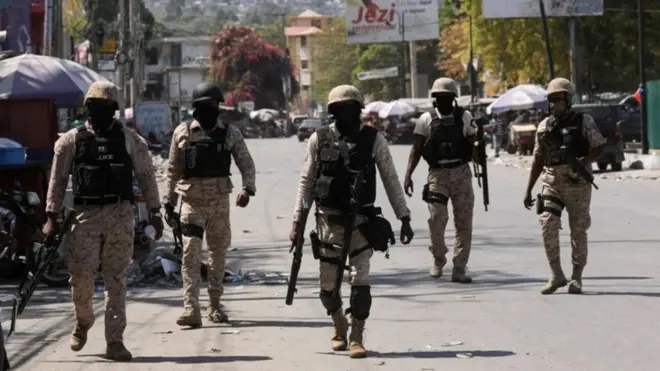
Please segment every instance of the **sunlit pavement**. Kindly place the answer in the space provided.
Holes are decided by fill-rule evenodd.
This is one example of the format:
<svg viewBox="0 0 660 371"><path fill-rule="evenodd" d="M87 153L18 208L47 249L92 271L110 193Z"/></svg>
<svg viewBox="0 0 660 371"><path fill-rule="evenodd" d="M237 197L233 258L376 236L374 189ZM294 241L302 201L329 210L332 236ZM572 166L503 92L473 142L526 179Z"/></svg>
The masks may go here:
<svg viewBox="0 0 660 371"><path fill-rule="evenodd" d="M180 290L132 289L129 300L126 345L135 355L132 364L114 365L100 358L105 349L100 295L96 304L99 316L84 350L74 354L67 345L72 319L68 292L43 288L18 322L17 332L9 341L8 348L15 370L38 371L151 370L321 371L370 370L396 371L441 370L463 371L534 370L590 371L657 370L660 363L658 344L660 301L659 238L660 193L654 181L627 182L601 181L593 196L589 264L585 272L585 295L567 295L565 290L549 297L538 294L548 274L536 215L521 206L527 173L514 167L490 166L491 205L485 213L480 190L475 186L475 215L473 249L469 269L475 280L471 286L451 283L446 276L434 281L427 276L429 262L427 221L428 211L420 196L427 168L421 163L414 177L416 193L410 203L416 236L411 246L393 246L390 260L377 253L372 262L374 304L367 327L366 346L370 353L366 360L350 360L345 353L331 352L329 320L317 297L317 265L307 248L299 283L299 292L293 306L284 305L285 285L235 284L227 288L224 301L233 322L232 326L209 325L200 329L183 331L174 322L183 309ZM258 168L258 191L247 209L232 209L233 242L238 249L231 254L236 269L288 273L290 262L287 240L299 172L307 144L291 139L248 140ZM409 146L391 146L401 177L407 162ZM567 220L562 235L564 267L570 274L570 247ZM378 199L390 220L395 221L381 186ZM240 186L239 170L233 169L235 185Z"/></svg>

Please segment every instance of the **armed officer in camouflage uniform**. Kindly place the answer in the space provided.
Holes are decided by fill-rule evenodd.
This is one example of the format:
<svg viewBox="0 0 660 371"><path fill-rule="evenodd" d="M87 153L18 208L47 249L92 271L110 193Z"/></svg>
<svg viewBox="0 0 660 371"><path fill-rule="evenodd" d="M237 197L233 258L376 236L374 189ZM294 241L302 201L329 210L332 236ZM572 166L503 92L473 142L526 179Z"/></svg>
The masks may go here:
<svg viewBox="0 0 660 371"><path fill-rule="evenodd" d="M76 319L76 325L70 339L70 346L73 351L80 351L86 343L88 332L94 321L93 305L94 283L100 262L105 284L105 337L107 342L106 357L111 360L128 361L133 357L123 344L123 334L126 327L126 272L132 260L134 243L133 186L133 174L137 180L150 212L150 224L156 228L156 240L162 235L163 225L161 218L159 196L152 159L146 141L131 130L124 129L120 123L113 118L118 106L118 87L107 81L97 81L90 86L84 101L89 116L86 122L62 135L55 144L46 208L48 219L44 227L45 238L52 238L58 231L57 217L61 211L70 174L72 174L73 200L77 223L73 228L68 246L67 264L70 274L70 282Z"/></svg>
<svg viewBox="0 0 660 371"><path fill-rule="evenodd" d="M413 188L412 175L422 156L429 165L429 176L422 195L423 200L429 204L430 216L428 221L431 237L430 251L435 259L429 271L432 278L441 278L443 268L447 262L446 255L448 250L445 244L445 230L449 219L448 210L449 199L452 202L455 228L456 232L454 250L452 282L469 283L473 280L465 274L471 248L474 199L471 170L469 166L473 151L473 144L476 139L476 129L472 124L472 114L457 105L458 88L455 82L448 78L440 78L435 81L432 87L432 96L434 109L432 113L424 113L420 118L414 130L414 142L410 154L404 185L407 196L412 196Z"/></svg>
<svg viewBox="0 0 660 371"><path fill-rule="evenodd" d="M574 86L566 78L556 78L550 82L547 89L550 115L539 124L537 130L534 156L524 199L524 206L529 209L536 203L530 194L537 180L541 176L543 187L537 212L540 216L543 243L551 270L550 280L541 290L541 294L551 294L568 283L561 267L559 233L561 226L561 212L565 208L568 214L572 252L573 271L568 291L573 294L580 294L582 290L582 274L587 261L587 231L591 224L590 213L591 185L578 175L568 162L566 155L573 156L579 160L579 164L591 174L593 162L599 159L606 141L597 127L592 117L571 110L572 97L576 94Z"/></svg>
<svg viewBox="0 0 660 371"><path fill-rule="evenodd" d="M195 88L192 95L195 121L177 127L173 134L167 176L167 192L165 203L168 224L172 225L172 221L179 194L181 198L181 210L180 214L183 239L182 275L184 286L184 313L176 320L179 326L198 327L202 325L199 297L202 241L205 233L209 250L208 290L209 300L206 313L209 320L216 323L225 323L229 320L220 303L223 292L223 283L226 257L231 241L229 196L233 188L230 171L232 156L241 173L243 187L236 199L236 206L247 207L251 196L255 196L255 168L254 163L239 129L219 119L220 111L219 104L224 101L220 88L216 84L202 83Z"/></svg>
<svg viewBox="0 0 660 371"><path fill-rule="evenodd" d="M333 320L334 332L331 342L332 349L336 351L349 349L349 357L354 358L366 357L363 341L364 321L369 317L372 300L369 281L370 261L374 249L386 252L388 243L394 243L394 235L388 222L380 216L381 212L374 204L376 197L376 172L377 168L395 214L402 224L400 240L404 244L409 244L414 235L410 225L410 214L386 140L375 128L362 124L360 118L361 110L364 106L362 95L354 86L342 85L330 90L328 101L328 111L336 119L335 123L317 130L309 139L308 148L300 179L290 239L294 242L299 223L299 213L304 205L311 205L315 200L317 208L316 219L317 223L316 232L320 241L320 301ZM351 181L355 180L350 171L363 171L364 179L361 192L357 197L360 208L358 212L349 250L350 282L351 286L350 307L346 312L351 314L351 333L348 337L349 324L342 309L343 301L333 295L338 261L344 233L342 218L347 216Z"/></svg>

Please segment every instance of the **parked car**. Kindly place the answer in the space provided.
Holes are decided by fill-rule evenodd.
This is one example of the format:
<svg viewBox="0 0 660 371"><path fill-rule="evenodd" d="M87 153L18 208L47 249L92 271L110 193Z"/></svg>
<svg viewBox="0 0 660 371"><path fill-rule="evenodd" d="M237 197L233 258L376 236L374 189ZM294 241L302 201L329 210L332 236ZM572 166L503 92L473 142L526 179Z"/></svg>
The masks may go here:
<svg viewBox="0 0 660 371"><path fill-rule="evenodd" d="M305 139L309 139L314 132L320 127L324 126L324 122L319 119L306 119L299 125L297 134L299 142L303 142Z"/></svg>
<svg viewBox="0 0 660 371"><path fill-rule="evenodd" d="M587 104L578 104L572 106L574 111L590 115L594 120L600 131L607 141L602 156L597 162L598 169L602 171L607 169L609 165L613 171L621 171L624 158L624 142L622 137L620 117L621 105Z"/></svg>
<svg viewBox="0 0 660 371"><path fill-rule="evenodd" d="M639 105L621 104L618 109L618 116L617 120L620 126L622 138L624 142L641 142L640 110Z"/></svg>

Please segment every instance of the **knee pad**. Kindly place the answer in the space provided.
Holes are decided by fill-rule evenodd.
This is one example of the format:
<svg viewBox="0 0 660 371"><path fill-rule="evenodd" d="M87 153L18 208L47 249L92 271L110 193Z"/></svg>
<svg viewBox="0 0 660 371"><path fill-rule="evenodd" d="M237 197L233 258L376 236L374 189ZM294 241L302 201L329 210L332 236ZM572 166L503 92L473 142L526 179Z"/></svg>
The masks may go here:
<svg viewBox="0 0 660 371"><path fill-rule="evenodd" d="M370 291L370 286L352 286L351 289L350 303L350 307L348 311L351 315L351 316L357 320L366 320L369 316L372 303L372 299Z"/></svg>
<svg viewBox="0 0 660 371"><path fill-rule="evenodd" d="M328 315L336 312L341 308L343 304L341 298L337 298L334 296L332 291L321 290L319 296L323 306L326 310Z"/></svg>

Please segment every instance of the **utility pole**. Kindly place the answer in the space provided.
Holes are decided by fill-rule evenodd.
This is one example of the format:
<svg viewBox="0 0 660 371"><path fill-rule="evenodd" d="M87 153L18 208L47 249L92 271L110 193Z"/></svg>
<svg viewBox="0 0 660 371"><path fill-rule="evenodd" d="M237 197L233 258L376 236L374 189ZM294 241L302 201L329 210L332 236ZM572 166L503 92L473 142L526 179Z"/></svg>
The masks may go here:
<svg viewBox="0 0 660 371"><path fill-rule="evenodd" d="M467 67L469 74L471 100L473 104L476 100L476 90L477 86L476 81L476 76L474 68L474 62L473 33L473 26L472 5L472 1L470 1L469 28L469 58Z"/></svg>
<svg viewBox="0 0 660 371"><path fill-rule="evenodd" d="M54 0L45 0L44 27L44 32L42 46L42 54L46 56L52 56L53 54L52 49L53 41L53 19L54 21L53 12L53 4Z"/></svg>
<svg viewBox="0 0 660 371"><path fill-rule="evenodd" d="M401 39L401 54L400 54L402 66L401 71L401 94L402 94L401 98L406 98L406 74L407 70L406 61L406 53L405 30L405 13L401 12L396 14L399 15Z"/></svg>
<svg viewBox="0 0 660 371"><path fill-rule="evenodd" d="M543 0L539 0L539 5L543 28L545 44L546 44L546 53L548 62L549 72L549 79L551 80L555 78L554 63L552 53L552 48L550 42L548 23L545 11L545 8Z"/></svg>
<svg viewBox="0 0 660 371"><path fill-rule="evenodd" d="M129 0L129 33L133 39L130 45L129 59L131 64L130 89L130 99L131 107L135 107L138 98L137 89L137 82L136 80L138 67L137 64L137 59L139 40L139 36L137 33L138 5L138 0Z"/></svg>
<svg viewBox="0 0 660 371"><path fill-rule="evenodd" d="M120 89L123 103L123 107L120 107L120 117L124 119L127 98L126 91L126 85L125 66L123 63L119 64L119 57L122 53L126 53L126 34L125 30L126 14L126 0L118 0L119 10L119 15L118 46L115 60L117 71L117 82Z"/></svg>
<svg viewBox="0 0 660 371"><path fill-rule="evenodd" d="M409 41L410 65L410 70L411 92L411 98L418 98L418 88L417 79L418 75L417 70L417 54L416 45L415 41Z"/></svg>
<svg viewBox="0 0 660 371"><path fill-rule="evenodd" d="M649 154L648 124L647 119L647 113L648 109L647 104L646 77L646 66L645 59L646 55L645 40L645 22L646 20L644 0L638 0L638 58L639 66L640 84L639 84L641 103L640 104L640 120L641 132L642 154Z"/></svg>
<svg viewBox="0 0 660 371"><path fill-rule="evenodd" d="M571 80L576 90L578 89L578 79L577 56L577 40L576 36L577 22L577 17L569 17L569 30L570 52ZM580 101L580 94L576 94L575 96L578 100L578 104Z"/></svg>

